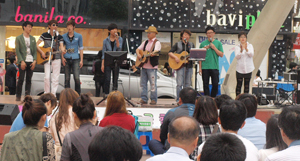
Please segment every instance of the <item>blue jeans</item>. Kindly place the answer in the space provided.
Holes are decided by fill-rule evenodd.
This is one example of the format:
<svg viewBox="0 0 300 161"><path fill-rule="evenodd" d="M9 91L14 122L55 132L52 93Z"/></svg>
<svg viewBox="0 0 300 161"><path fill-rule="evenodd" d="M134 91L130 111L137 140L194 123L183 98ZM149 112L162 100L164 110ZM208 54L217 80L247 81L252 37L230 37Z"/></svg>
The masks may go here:
<svg viewBox="0 0 300 161"><path fill-rule="evenodd" d="M150 86L151 92L150 99L155 101L156 103L157 101L157 69L147 69L143 68L141 71L141 80L140 84L142 89L141 95L141 99L146 102L148 102L148 81L150 82Z"/></svg>
<svg viewBox="0 0 300 161"><path fill-rule="evenodd" d="M177 86L176 85L177 96L176 100L178 103L179 99L179 94L182 89L182 88L187 87L191 87L191 83L193 68L186 68L184 65L183 67L179 69L175 72L177 72L176 80Z"/></svg>
<svg viewBox="0 0 300 161"><path fill-rule="evenodd" d="M73 72L73 75L75 83L75 90L80 96L81 91L80 84L80 79L79 75L80 73L80 69L79 65L80 61L79 59L66 59L67 63L66 61L65 68L65 88L70 88L70 80L71 68Z"/></svg>

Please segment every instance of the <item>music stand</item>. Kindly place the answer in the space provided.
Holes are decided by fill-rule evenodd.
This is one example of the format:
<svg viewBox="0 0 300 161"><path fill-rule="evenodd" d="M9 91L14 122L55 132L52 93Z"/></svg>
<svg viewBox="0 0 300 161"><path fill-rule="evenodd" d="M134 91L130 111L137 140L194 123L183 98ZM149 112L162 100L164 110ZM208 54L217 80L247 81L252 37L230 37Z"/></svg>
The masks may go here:
<svg viewBox="0 0 300 161"><path fill-rule="evenodd" d="M190 51L190 56L189 60L198 62L199 61L205 61L206 53L206 49L204 48L192 48ZM197 71L198 67L197 63L195 63L195 89L197 92L197 73L198 73Z"/></svg>
<svg viewBox="0 0 300 161"><path fill-rule="evenodd" d="M122 66L127 65L127 62L124 63L124 61L127 61L127 51L105 51L105 56L104 65L107 66L114 66L114 70L115 70L113 78L116 79L119 73L117 72L116 72L119 66ZM137 106L135 105L127 99L125 98L126 101L134 107ZM105 100L106 100L106 97L105 97L96 104L98 105ZM113 80L114 83L114 81L118 83L118 80Z"/></svg>

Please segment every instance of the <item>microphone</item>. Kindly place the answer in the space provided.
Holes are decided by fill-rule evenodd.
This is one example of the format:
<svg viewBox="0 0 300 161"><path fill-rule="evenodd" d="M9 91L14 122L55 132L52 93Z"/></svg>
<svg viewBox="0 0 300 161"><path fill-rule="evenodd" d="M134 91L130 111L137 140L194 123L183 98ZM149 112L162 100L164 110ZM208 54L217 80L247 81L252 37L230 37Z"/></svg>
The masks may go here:
<svg viewBox="0 0 300 161"><path fill-rule="evenodd" d="M212 38L209 38L209 41L212 42Z"/></svg>
<svg viewBox="0 0 300 161"><path fill-rule="evenodd" d="M118 37L118 33L115 33L115 36Z"/></svg>
<svg viewBox="0 0 300 161"><path fill-rule="evenodd" d="M184 42L187 43L186 37L185 39L184 37Z"/></svg>

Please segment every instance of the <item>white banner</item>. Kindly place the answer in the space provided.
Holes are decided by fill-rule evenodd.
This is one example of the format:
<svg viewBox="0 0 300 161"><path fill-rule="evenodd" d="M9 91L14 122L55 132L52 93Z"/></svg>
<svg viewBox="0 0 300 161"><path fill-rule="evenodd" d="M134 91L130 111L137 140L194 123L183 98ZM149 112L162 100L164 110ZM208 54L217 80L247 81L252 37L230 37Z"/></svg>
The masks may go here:
<svg viewBox="0 0 300 161"><path fill-rule="evenodd" d="M145 116L149 116L153 118L153 122L152 125L153 129L160 129L160 125L162 124L163 119L165 115L170 109L171 108L127 108L127 110L131 110L133 113L133 115L135 115L139 117ZM97 115L100 121L102 120L105 112L105 107L96 107Z"/></svg>

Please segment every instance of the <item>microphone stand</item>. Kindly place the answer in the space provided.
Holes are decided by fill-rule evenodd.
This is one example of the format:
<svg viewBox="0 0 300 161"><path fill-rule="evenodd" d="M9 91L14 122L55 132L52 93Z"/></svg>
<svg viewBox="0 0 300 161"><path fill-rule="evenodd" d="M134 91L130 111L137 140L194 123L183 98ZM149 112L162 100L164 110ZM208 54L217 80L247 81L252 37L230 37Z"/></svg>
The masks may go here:
<svg viewBox="0 0 300 161"><path fill-rule="evenodd" d="M183 75L183 80L184 78L183 85L183 89L185 87L186 77L186 72L188 63L185 63L184 67L185 65L185 67ZM187 43L186 39L184 39L185 45L185 52L187 52L187 45L188 41ZM186 59L186 58L185 57L185 59Z"/></svg>
<svg viewBox="0 0 300 161"><path fill-rule="evenodd" d="M51 94L51 86L52 88L51 82L52 84L51 77L51 70L52 62L51 58L53 54L53 43L55 35L55 30L53 30L51 43L50 50L49 60L48 60L50 67L50 73L49 71L50 75L49 79L50 85L49 86L50 90L49 90ZM51 34L51 31L50 32Z"/></svg>

